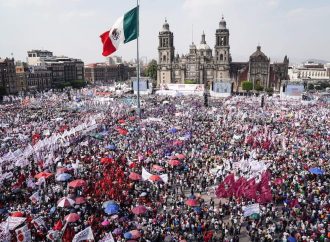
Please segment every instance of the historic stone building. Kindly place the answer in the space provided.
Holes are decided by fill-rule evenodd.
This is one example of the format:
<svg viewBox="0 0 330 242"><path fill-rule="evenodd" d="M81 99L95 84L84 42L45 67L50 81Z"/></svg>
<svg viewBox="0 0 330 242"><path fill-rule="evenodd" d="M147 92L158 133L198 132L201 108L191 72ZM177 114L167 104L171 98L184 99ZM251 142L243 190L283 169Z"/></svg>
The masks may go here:
<svg viewBox="0 0 330 242"><path fill-rule="evenodd" d="M230 34L223 16L215 33L215 45L213 50L206 42L205 33L202 34L200 44L196 46L193 42L189 47L189 53L185 55L175 55L174 36L166 19L159 34L157 85L161 87L169 83L182 83L209 84L213 81L220 82L233 82L235 91L240 91L241 81L250 80L254 83L255 87L259 85L265 88L273 88L279 91L281 80L287 79L289 59L285 57L283 63L275 63L271 64L270 60L262 51L259 45L256 51L250 57L249 62L232 62L230 51Z"/></svg>

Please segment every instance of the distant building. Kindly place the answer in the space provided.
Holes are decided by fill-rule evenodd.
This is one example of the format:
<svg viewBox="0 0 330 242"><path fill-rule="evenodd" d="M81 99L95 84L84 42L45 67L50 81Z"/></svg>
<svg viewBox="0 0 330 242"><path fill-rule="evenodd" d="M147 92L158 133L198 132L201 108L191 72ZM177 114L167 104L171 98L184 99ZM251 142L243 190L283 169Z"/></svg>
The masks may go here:
<svg viewBox="0 0 330 242"><path fill-rule="evenodd" d="M66 57L51 57L53 58L48 58L44 60L47 69L52 71L53 82L53 86L57 86L63 83L69 83L78 80L84 80L84 62L79 59L70 58Z"/></svg>
<svg viewBox="0 0 330 242"><path fill-rule="evenodd" d="M1 59L0 57L0 90L1 88L0 93L7 94L15 94L19 91L17 91L16 72L14 60L14 58L9 58Z"/></svg>
<svg viewBox="0 0 330 242"><path fill-rule="evenodd" d="M116 56L110 56L106 58L107 61L105 62L109 65L122 64L123 64L123 62L122 57Z"/></svg>
<svg viewBox="0 0 330 242"><path fill-rule="evenodd" d="M27 64L19 61L17 62L16 63L16 68L15 66L16 72L16 79L17 91L20 92L24 92L28 90L27 81L28 69Z"/></svg>
<svg viewBox="0 0 330 242"><path fill-rule="evenodd" d="M313 83L324 82L328 82L330 78L330 74L329 69L326 65L321 64L312 62L307 62L302 65L303 66L294 67L290 67L289 72L290 80L295 79L300 79L304 82Z"/></svg>
<svg viewBox="0 0 330 242"><path fill-rule="evenodd" d="M53 57L53 52L52 52L45 50L30 50L32 51L28 51L28 55L27 60L28 65L33 66L40 66L44 65L44 60L47 58Z"/></svg>
<svg viewBox="0 0 330 242"><path fill-rule="evenodd" d="M158 36L159 40L158 53L157 85L161 87L173 83L179 83L204 84L208 85L212 82L230 82L234 83L234 90L241 91L241 82L248 80L252 81L255 87L259 85L265 88L272 88L279 91L281 84L281 80L287 80L289 59L285 56L283 63L271 63L270 59L261 51L261 47L259 45L256 50L250 57L249 62L232 62L230 51L230 34L226 24L226 21L222 18L215 32L215 45L213 51L206 41L204 31L201 37L201 41L199 45L192 43L189 47L189 53L185 55L175 55L174 36L170 29L169 25L166 20Z"/></svg>
<svg viewBox="0 0 330 242"><path fill-rule="evenodd" d="M63 56L53 56L53 52L44 50L32 50L28 52L28 58L27 56L28 65L31 67L39 66L44 68L38 69L37 67L38 72L44 72L42 73L37 73L40 75L46 75L45 69L51 72L51 79L52 77L51 86L54 87L59 87L65 83L70 83L77 80L84 80L84 62L79 59L71 58ZM42 87L48 88L48 82L45 80L47 84L31 85L38 89ZM37 81L33 79L33 83L37 84Z"/></svg>
<svg viewBox="0 0 330 242"><path fill-rule="evenodd" d="M115 82L124 81L125 81L131 78L132 76L136 76L136 69L135 67L131 67L123 64L113 65L109 65L105 63L92 63L94 64L89 64L85 66L85 80L90 83L97 84L111 84Z"/></svg>
<svg viewBox="0 0 330 242"><path fill-rule="evenodd" d="M30 91L40 91L47 90L51 88L52 88L52 71L42 66L32 66L34 67L30 67L27 76L27 89Z"/></svg>

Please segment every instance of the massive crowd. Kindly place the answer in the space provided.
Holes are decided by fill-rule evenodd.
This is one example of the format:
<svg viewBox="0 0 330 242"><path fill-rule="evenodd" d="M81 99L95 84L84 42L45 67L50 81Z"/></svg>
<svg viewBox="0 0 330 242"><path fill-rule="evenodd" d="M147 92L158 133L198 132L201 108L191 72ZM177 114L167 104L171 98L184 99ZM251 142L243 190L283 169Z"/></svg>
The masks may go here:
<svg viewBox="0 0 330 242"><path fill-rule="evenodd" d="M0 160L1 164L0 211L1 241L39 241L76 241L92 239L99 241L121 241L307 241L326 241L330 239L329 226L330 114L329 104L319 103L308 104L292 100L281 100L276 97L266 97L264 108L260 108L260 97L234 97L210 101L210 107L204 107L202 97L175 97L149 96L143 98L142 119L138 117L127 97L109 99L108 102L85 93L78 98L72 93L72 100L68 100L66 94L49 94L29 100L0 106ZM247 208L256 205L257 210L247 215Z"/></svg>

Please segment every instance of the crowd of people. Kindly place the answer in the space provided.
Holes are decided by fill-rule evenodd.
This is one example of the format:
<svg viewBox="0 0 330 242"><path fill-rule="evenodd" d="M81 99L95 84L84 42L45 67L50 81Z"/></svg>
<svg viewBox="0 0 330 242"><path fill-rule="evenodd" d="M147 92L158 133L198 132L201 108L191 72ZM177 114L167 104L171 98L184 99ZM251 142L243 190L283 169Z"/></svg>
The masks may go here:
<svg viewBox="0 0 330 242"><path fill-rule="evenodd" d="M140 119L136 113L134 103L127 102L127 97L104 99L81 92L77 98L74 93L70 101L66 94L48 93L32 100L0 105L0 161L1 165L0 210L0 221L1 241L135 241L145 242L170 241L257 241L330 241L329 221L330 115L329 104L323 103L306 104L296 100L281 100L276 97L266 97L264 107L260 107L260 97L234 97L210 100L210 107L204 107L202 97L179 97L145 96ZM247 208L253 206L259 208L252 214L247 214Z"/></svg>

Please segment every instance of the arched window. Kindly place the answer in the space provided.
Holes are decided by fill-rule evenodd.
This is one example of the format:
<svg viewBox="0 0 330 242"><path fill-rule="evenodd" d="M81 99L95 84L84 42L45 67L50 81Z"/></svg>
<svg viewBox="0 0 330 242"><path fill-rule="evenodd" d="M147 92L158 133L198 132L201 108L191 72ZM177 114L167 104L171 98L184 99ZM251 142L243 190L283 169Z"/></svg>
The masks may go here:
<svg viewBox="0 0 330 242"><path fill-rule="evenodd" d="M163 55L163 62L166 62L166 55Z"/></svg>
<svg viewBox="0 0 330 242"><path fill-rule="evenodd" d="M220 61L223 61L223 54L220 54Z"/></svg>

